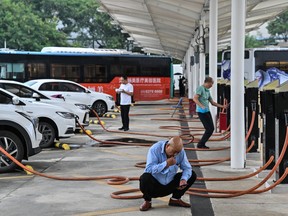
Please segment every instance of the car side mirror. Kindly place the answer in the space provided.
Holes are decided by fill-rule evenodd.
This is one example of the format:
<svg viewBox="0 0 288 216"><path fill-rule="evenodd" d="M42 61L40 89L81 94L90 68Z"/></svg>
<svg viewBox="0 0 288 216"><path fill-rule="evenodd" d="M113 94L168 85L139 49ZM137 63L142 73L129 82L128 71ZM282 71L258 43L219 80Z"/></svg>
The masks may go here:
<svg viewBox="0 0 288 216"><path fill-rule="evenodd" d="M39 94L34 92L32 95L33 96L31 97L36 99L36 101L40 101L40 95Z"/></svg>
<svg viewBox="0 0 288 216"><path fill-rule="evenodd" d="M14 96L12 99L12 104L15 105L25 105L19 98L19 97Z"/></svg>

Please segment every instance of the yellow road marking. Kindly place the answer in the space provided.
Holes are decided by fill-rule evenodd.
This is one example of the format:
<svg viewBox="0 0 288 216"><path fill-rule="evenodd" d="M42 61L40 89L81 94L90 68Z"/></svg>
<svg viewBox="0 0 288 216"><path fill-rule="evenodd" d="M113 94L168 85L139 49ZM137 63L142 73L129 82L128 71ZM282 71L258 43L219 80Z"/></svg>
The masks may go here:
<svg viewBox="0 0 288 216"><path fill-rule="evenodd" d="M139 211L139 207L129 207L125 208L121 208L102 210L84 213L82 214L78 214L75 216L91 216L102 215L106 215L120 213L128 212ZM135 187L133 187L126 185L108 185L106 181L105 180L101 180L96 182L99 184L106 185L107 185L116 189L119 190L135 189ZM162 208L167 208L167 204L169 200L170 197L168 196L164 197L154 198L158 200L159 200L165 203L166 204L153 204L153 207ZM135 193L137 194L141 193L140 191L138 192Z"/></svg>
<svg viewBox="0 0 288 216"><path fill-rule="evenodd" d="M130 212L139 211L139 207L130 207L128 208L120 208L108 210L102 210L91 212L75 215L76 216L91 216L106 215L119 213ZM153 205L153 207L162 208L167 208L167 205Z"/></svg>

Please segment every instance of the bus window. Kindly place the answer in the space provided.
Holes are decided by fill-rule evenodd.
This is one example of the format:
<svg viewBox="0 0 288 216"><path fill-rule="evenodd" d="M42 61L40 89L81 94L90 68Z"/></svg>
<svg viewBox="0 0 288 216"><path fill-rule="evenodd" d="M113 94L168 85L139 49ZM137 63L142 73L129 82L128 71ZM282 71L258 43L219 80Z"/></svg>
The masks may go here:
<svg viewBox="0 0 288 216"><path fill-rule="evenodd" d="M67 79L72 81L79 82L80 72L80 65L67 65L55 64L51 64L51 68L50 75L51 78L62 79Z"/></svg>
<svg viewBox="0 0 288 216"><path fill-rule="evenodd" d="M22 63L0 63L1 69L1 78L4 79L12 79L22 81L24 81L25 77L24 68L24 64Z"/></svg>
<svg viewBox="0 0 288 216"><path fill-rule="evenodd" d="M43 63L28 63L27 65L28 75L30 78L31 79L47 78L46 69L45 64Z"/></svg>
<svg viewBox="0 0 288 216"><path fill-rule="evenodd" d="M231 51L224 51L224 53L222 61L225 60L231 60ZM244 59L249 59L250 58L250 54L248 50L245 50L244 53Z"/></svg>
<svg viewBox="0 0 288 216"><path fill-rule="evenodd" d="M137 66L133 65L123 65L123 73L128 76L136 76L137 74Z"/></svg>
<svg viewBox="0 0 288 216"><path fill-rule="evenodd" d="M170 69L171 68L167 68L167 64L166 62L159 59L159 60L154 61L150 59L144 59L142 60L141 61L141 75L146 76L163 76L163 74L167 74L166 70L167 71L170 71ZM168 66L169 67L169 63Z"/></svg>
<svg viewBox="0 0 288 216"><path fill-rule="evenodd" d="M7 65L5 64L0 64L0 79L6 79L7 76L6 72L7 74Z"/></svg>
<svg viewBox="0 0 288 216"><path fill-rule="evenodd" d="M114 64L110 66L111 73L111 77L114 78L116 76L122 76L123 75L122 70L122 69L121 65L118 65Z"/></svg>
<svg viewBox="0 0 288 216"><path fill-rule="evenodd" d="M107 71L105 66L103 65L94 65L90 64L92 65L84 65L84 71L83 82L87 82L87 83L91 82L100 83L104 83L108 82L107 77Z"/></svg>

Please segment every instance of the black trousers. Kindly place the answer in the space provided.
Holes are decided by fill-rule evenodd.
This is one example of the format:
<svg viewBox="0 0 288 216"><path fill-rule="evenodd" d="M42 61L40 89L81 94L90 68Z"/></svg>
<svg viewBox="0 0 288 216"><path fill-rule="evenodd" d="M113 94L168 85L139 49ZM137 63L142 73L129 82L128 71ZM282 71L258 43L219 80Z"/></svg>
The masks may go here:
<svg viewBox="0 0 288 216"><path fill-rule="evenodd" d="M129 129L129 117L130 105L121 105L120 108L121 108L121 112L122 126L125 129Z"/></svg>
<svg viewBox="0 0 288 216"><path fill-rule="evenodd" d="M214 126L211 114L210 112L204 113L202 113L198 112L199 119L200 119L205 129L205 131L201 139L198 144L202 146L206 144L206 143L213 133L214 129Z"/></svg>
<svg viewBox="0 0 288 216"><path fill-rule="evenodd" d="M179 200L190 187L194 182L195 181L197 176L195 172L193 170L190 178L187 182L188 185L183 189L178 191L177 187L179 187L179 185L182 175L182 173L177 173L174 177L174 178L169 184L165 185L163 185L156 180L151 174L152 173L143 173L140 178L140 189L143 194L143 198L147 201L151 201L152 198L161 197L168 196L166 195L172 194L172 197Z"/></svg>

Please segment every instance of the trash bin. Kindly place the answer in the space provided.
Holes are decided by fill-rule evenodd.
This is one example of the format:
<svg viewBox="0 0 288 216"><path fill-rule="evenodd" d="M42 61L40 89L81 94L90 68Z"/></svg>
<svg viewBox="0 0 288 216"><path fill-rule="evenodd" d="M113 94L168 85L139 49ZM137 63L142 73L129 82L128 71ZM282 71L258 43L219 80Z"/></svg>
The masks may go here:
<svg viewBox="0 0 288 216"><path fill-rule="evenodd" d="M219 114L219 128L220 132L227 129L227 113L221 112Z"/></svg>

